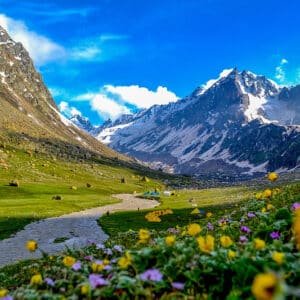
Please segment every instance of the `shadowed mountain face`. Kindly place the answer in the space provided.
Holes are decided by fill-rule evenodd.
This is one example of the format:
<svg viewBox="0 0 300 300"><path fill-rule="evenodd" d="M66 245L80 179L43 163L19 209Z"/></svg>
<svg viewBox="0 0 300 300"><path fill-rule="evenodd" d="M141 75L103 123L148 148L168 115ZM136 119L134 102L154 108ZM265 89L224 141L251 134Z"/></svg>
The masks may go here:
<svg viewBox="0 0 300 300"><path fill-rule="evenodd" d="M93 154L108 157L118 157L126 159L81 130L71 122L61 115L42 79L40 74L36 71L29 55L22 45L13 41L4 29L0 25L0 132L0 143L5 144L21 145L22 147L43 152L51 152L60 156L75 156L84 157Z"/></svg>
<svg viewBox="0 0 300 300"><path fill-rule="evenodd" d="M108 122L98 129L98 139L115 149L149 163L152 167L159 168L172 172L202 176L225 178L249 178L272 170L285 171L297 168L300 163L300 86L289 88L281 88L263 76L259 76L247 71L239 72L235 69L223 71L218 79L209 81L203 86L197 89L189 96L175 103L159 106L155 106L124 121Z"/></svg>

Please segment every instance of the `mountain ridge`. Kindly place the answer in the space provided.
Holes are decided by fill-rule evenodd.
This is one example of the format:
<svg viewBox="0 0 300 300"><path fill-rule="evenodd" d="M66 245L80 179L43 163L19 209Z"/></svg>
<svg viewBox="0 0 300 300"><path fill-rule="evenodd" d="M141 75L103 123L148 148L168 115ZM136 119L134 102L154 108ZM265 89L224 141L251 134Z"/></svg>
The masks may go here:
<svg viewBox="0 0 300 300"><path fill-rule="evenodd" d="M156 105L137 115L132 116L133 121L122 123L117 121L102 129L96 137L114 149L143 161L155 168L160 168L166 171L197 176L210 176L235 178L259 176L268 171L286 171L298 168L300 152L300 107L300 87L280 87L274 82L261 75L257 75L248 71L239 72L236 68L222 71L218 79L210 81L203 86L197 88L188 96L176 102L165 105Z"/></svg>

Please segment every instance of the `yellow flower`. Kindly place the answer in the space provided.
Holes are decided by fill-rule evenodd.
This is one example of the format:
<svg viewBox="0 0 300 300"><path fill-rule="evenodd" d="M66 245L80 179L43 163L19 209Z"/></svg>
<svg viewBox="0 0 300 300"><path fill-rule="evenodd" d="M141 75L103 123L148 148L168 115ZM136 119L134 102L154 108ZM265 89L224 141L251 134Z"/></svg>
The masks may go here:
<svg viewBox="0 0 300 300"><path fill-rule="evenodd" d="M132 258L129 252L126 252L124 256L119 259L118 263L119 267L123 269L127 269L132 262Z"/></svg>
<svg viewBox="0 0 300 300"><path fill-rule="evenodd" d="M226 248L230 247L233 243L232 239L228 236L222 235L224 236L221 236L220 240L222 247Z"/></svg>
<svg viewBox="0 0 300 300"><path fill-rule="evenodd" d="M237 255L237 253L235 251L231 250L229 250L227 254L228 258L230 259L234 259Z"/></svg>
<svg viewBox="0 0 300 300"><path fill-rule="evenodd" d="M213 217L211 216L213 215L212 212L207 212L206 215L207 218Z"/></svg>
<svg viewBox="0 0 300 300"><path fill-rule="evenodd" d="M187 231L189 235L194 236L198 235L201 231L202 230L199 224L194 223L189 225L188 226Z"/></svg>
<svg viewBox="0 0 300 300"><path fill-rule="evenodd" d="M260 210L264 213L266 212L266 208L264 207Z"/></svg>
<svg viewBox="0 0 300 300"><path fill-rule="evenodd" d="M96 273L97 273L101 272L104 268L105 266L103 262L93 262L91 267L93 272Z"/></svg>
<svg viewBox="0 0 300 300"><path fill-rule="evenodd" d="M259 192L258 194L257 192L255 196L257 200L258 199L259 200L263 198L263 193Z"/></svg>
<svg viewBox="0 0 300 300"><path fill-rule="evenodd" d="M283 263L285 258L285 254L284 253L275 251L274 253L273 251L272 258L276 263L280 265L281 264Z"/></svg>
<svg viewBox="0 0 300 300"><path fill-rule="evenodd" d="M196 208L192 210L191 214L200 214L200 210L197 208Z"/></svg>
<svg viewBox="0 0 300 300"><path fill-rule="evenodd" d="M103 262L103 264L106 265L104 266L109 265L110 261L108 259L104 259Z"/></svg>
<svg viewBox="0 0 300 300"><path fill-rule="evenodd" d="M30 241L27 241L26 245L26 249L31 252L33 252L37 250L38 246L37 242L33 240L28 240Z"/></svg>
<svg viewBox="0 0 300 300"><path fill-rule="evenodd" d="M275 207L271 204L267 204L267 205L266 209L269 210L275 209L273 208Z"/></svg>
<svg viewBox="0 0 300 300"><path fill-rule="evenodd" d="M0 297L4 297L7 296L8 292L8 290L6 289L0 289Z"/></svg>
<svg viewBox="0 0 300 300"><path fill-rule="evenodd" d="M138 242L143 243L147 243L149 241L150 237L150 232L148 230L144 229L140 229L139 232L139 237L140 241Z"/></svg>
<svg viewBox="0 0 300 300"><path fill-rule="evenodd" d="M173 236L167 236L165 239L166 244L169 246L173 246L175 242L175 238L176 240L175 236L171 235Z"/></svg>
<svg viewBox="0 0 300 300"><path fill-rule="evenodd" d="M257 238L255 238L254 241L254 246L256 250L261 250L265 248L266 244L264 240Z"/></svg>
<svg viewBox="0 0 300 300"><path fill-rule="evenodd" d="M275 172L270 172L267 177L268 177L268 179L272 182L276 181L278 178L278 174Z"/></svg>
<svg viewBox="0 0 300 300"><path fill-rule="evenodd" d="M88 294L90 290L90 286L87 284L85 284L81 286L81 295L87 295Z"/></svg>
<svg viewBox="0 0 300 300"><path fill-rule="evenodd" d="M293 224L293 231L297 248L300 250L300 208L298 208L297 210L296 208Z"/></svg>
<svg viewBox="0 0 300 300"><path fill-rule="evenodd" d="M264 274L259 274L255 277L252 285L252 289L251 289L254 296L257 300L270 300L274 299L274 297L276 290L277 284L278 282L276 276L272 273L262 273Z"/></svg>
<svg viewBox="0 0 300 300"><path fill-rule="evenodd" d="M214 250L214 237L210 235L206 235L206 237L203 237L201 236L197 238L198 246L202 252L209 253Z"/></svg>
<svg viewBox="0 0 300 300"><path fill-rule="evenodd" d="M272 195L272 190L270 189L266 189L265 191L264 189L263 195L262 193L263 198L270 198Z"/></svg>
<svg viewBox="0 0 300 300"><path fill-rule="evenodd" d="M34 274L31 278L30 283L32 285L39 285L43 283L43 279L41 274L37 274L35 276Z"/></svg>
<svg viewBox="0 0 300 300"><path fill-rule="evenodd" d="M65 256L63 259L63 264L68 267L71 267L75 264L76 260L76 259L70 256Z"/></svg>

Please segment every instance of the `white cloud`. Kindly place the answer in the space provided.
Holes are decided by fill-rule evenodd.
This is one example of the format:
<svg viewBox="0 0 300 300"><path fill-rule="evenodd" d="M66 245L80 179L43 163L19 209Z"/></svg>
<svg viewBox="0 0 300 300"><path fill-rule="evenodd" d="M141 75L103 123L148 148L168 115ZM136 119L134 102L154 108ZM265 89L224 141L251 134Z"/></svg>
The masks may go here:
<svg viewBox="0 0 300 300"><path fill-rule="evenodd" d="M65 56L65 49L61 46L50 39L28 29L26 25L23 21L15 20L3 14L0 14L0 24L10 35L14 41L22 43L25 48L29 53L36 65L40 66L46 64L47 62L59 59Z"/></svg>
<svg viewBox="0 0 300 300"><path fill-rule="evenodd" d="M104 85L104 91L120 97L123 101L127 103L132 104L139 108L148 108L156 104L167 104L171 102L174 102L178 100L176 94L170 91L166 87L158 86L156 91L151 91L145 87L141 87L137 85L126 86L122 86Z"/></svg>
<svg viewBox="0 0 300 300"><path fill-rule="evenodd" d="M82 115L80 111L76 108L72 106L71 106L65 101L61 101L58 106L60 110L65 116L70 117L77 115Z"/></svg>
<svg viewBox="0 0 300 300"><path fill-rule="evenodd" d="M76 60L89 60L94 59L98 56L101 55L102 50L97 46L89 46L87 47L73 48L71 52L71 59Z"/></svg>
<svg viewBox="0 0 300 300"><path fill-rule="evenodd" d="M275 78L281 83L287 82L286 81L286 74L285 67L284 67L287 63L288 65L288 60L284 58L282 58L279 65L276 67L275 72Z"/></svg>
<svg viewBox="0 0 300 300"><path fill-rule="evenodd" d="M119 104L113 100L102 94L98 94L93 97L92 98L90 102L92 109L96 111L101 117L113 119L113 120L123 114L130 114L130 110L125 106Z"/></svg>
<svg viewBox="0 0 300 300"><path fill-rule="evenodd" d="M98 93L91 93L91 92L79 95L72 99L72 101L88 101L93 110L97 111L102 118L106 118L115 119L123 114L128 114L132 113L130 108L134 107L140 109L148 108L156 104L165 104L177 101L178 97L173 92L169 91L166 87L158 86L155 92L143 87L137 85L125 86L104 85Z"/></svg>

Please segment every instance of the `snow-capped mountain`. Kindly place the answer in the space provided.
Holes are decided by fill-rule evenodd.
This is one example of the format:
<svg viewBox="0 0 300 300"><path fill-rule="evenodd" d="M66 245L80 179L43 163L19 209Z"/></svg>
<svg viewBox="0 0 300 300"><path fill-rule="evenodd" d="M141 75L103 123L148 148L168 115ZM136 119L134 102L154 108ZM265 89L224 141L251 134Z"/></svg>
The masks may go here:
<svg viewBox="0 0 300 300"><path fill-rule="evenodd" d="M87 132L93 132L95 129L95 125L94 127L88 118L83 116L80 114L76 114L72 116L69 119L71 122L81 129L82 129Z"/></svg>
<svg viewBox="0 0 300 300"><path fill-rule="evenodd" d="M300 111L300 86L292 87L280 87L275 83L263 76L256 75L247 71L240 72L236 69L223 70L218 79L209 81L197 89L189 96L176 102L165 105L157 105L117 123L111 122L100 128L97 138L117 150L135 157L155 167L184 174L190 174L198 176L227 177L251 177L272 170L282 171L297 168L300 163Z"/></svg>

